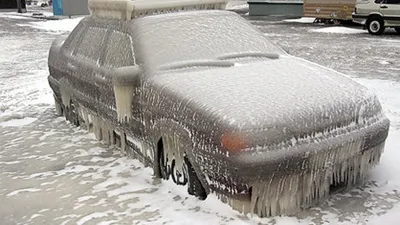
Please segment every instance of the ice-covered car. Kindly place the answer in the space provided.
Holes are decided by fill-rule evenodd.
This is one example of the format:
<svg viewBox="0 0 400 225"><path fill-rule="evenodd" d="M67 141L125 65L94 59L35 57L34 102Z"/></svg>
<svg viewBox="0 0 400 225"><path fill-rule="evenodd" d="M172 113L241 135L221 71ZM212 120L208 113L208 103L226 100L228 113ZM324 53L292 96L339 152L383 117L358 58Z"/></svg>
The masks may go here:
<svg viewBox="0 0 400 225"><path fill-rule="evenodd" d="M91 16L84 18L66 39L60 38L53 42L49 56L49 82L54 94L57 112L73 123L94 132L97 138L109 144L120 146L123 152L138 158L146 165L152 166L156 176L166 179L171 179L177 184L188 186L188 192L203 199L210 193L214 193L237 210L265 216L293 213L325 198L337 187L350 187L363 180L369 169L379 161L388 132L389 122L383 113L377 97L362 86L339 73L311 62L288 55L240 16L232 12L221 10L226 2L222 0L103 1L93 0L89 2Z"/></svg>
<svg viewBox="0 0 400 225"><path fill-rule="evenodd" d="M352 16L354 22L360 24L365 25L370 34L379 35L383 33L387 27L393 27L400 35L400 0L357 0L355 11Z"/></svg>

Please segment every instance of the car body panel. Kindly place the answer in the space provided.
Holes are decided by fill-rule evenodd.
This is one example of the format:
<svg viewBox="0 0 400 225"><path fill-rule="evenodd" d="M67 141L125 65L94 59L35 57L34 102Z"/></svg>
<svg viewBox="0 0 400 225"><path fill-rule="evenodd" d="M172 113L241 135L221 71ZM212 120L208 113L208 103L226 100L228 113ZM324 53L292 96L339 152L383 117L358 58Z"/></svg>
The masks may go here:
<svg viewBox="0 0 400 225"><path fill-rule="evenodd" d="M400 27L400 3L395 4L393 3L388 3L387 0L378 1L374 0L358 0L356 6L356 11L353 15L353 21L360 24L365 25L368 18L372 16L378 16L384 19L384 23L385 27ZM391 1L393 0L388 0Z"/></svg>

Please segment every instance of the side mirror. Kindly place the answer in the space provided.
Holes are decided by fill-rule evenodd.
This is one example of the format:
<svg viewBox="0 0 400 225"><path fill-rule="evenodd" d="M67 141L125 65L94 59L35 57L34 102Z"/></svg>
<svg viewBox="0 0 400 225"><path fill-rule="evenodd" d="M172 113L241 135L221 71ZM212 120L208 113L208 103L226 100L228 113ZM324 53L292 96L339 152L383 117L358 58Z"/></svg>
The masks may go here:
<svg viewBox="0 0 400 225"><path fill-rule="evenodd" d="M132 106L135 88L138 87L140 74L142 73L142 69L138 66L130 66L128 67L122 67L114 70L113 75L113 87L115 96L116 108L119 122L124 122L124 121L128 122L132 116Z"/></svg>
<svg viewBox="0 0 400 225"><path fill-rule="evenodd" d="M129 66L127 67L122 67L118 68L113 71L113 84L116 85L120 85L124 86L131 85L135 85L139 81L139 77L142 72L142 69L138 66Z"/></svg>

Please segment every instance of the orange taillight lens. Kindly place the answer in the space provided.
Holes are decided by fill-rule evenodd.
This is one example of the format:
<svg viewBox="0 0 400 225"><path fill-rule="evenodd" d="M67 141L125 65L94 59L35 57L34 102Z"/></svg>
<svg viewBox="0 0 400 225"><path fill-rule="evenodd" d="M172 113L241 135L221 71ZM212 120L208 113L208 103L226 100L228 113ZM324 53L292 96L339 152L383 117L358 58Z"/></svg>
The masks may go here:
<svg viewBox="0 0 400 225"><path fill-rule="evenodd" d="M222 146L226 149L231 152L238 152L249 147L249 146L246 139L244 135L242 135L239 133L225 133L227 134L223 134L220 139Z"/></svg>

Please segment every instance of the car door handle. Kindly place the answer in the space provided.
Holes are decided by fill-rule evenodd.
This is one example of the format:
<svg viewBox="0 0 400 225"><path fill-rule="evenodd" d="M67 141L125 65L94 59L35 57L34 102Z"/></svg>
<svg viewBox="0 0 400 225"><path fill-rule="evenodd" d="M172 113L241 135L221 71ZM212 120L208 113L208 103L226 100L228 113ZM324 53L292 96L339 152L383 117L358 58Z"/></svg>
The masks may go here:
<svg viewBox="0 0 400 225"><path fill-rule="evenodd" d="M381 5L383 6L380 6L380 8L385 9L389 8L385 5Z"/></svg>

